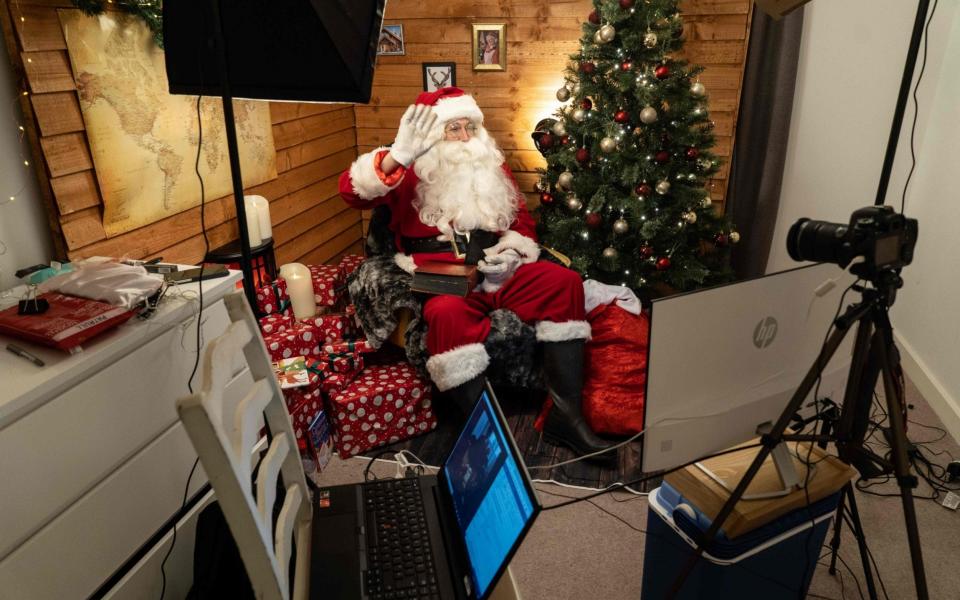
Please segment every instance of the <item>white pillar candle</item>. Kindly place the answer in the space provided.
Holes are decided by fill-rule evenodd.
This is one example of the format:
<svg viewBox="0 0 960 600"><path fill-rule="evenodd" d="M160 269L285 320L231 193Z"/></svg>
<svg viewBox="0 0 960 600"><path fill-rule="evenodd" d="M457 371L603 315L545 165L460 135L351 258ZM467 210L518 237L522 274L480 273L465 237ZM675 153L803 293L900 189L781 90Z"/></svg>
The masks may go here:
<svg viewBox="0 0 960 600"><path fill-rule="evenodd" d="M249 199L256 207L257 214L259 225L259 231L262 242L266 242L272 238L272 226L268 201L265 197L258 195L249 195L245 197L245 202Z"/></svg>
<svg viewBox="0 0 960 600"><path fill-rule="evenodd" d="M247 227L248 241L251 248L261 245L262 241L260 230L258 210L255 203L251 200L252 196L245 196L244 201L245 215Z"/></svg>
<svg viewBox="0 0 960 600"><path fill-rule="evenodd" d="M295 318L299 320L311 317L316 314L316 305L311 275L308 267L299 263L288 263L280 267L280 276L287 282L287 290Z"/></svg>

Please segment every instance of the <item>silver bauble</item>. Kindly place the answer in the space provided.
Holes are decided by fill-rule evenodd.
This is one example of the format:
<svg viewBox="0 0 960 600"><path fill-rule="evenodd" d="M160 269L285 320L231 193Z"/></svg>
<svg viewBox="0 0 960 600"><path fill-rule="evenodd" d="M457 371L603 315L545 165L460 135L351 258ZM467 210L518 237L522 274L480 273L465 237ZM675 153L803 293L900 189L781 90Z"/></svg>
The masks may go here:
<svg viewBox="0 0 960 600"><path fill-rule="evenodd" d="M704 96L706 92L705 86L701 82L697 81L691 85L691 90L690 88L691 93L695 96L700 97Z"/></svg>
<svg viewBox="0 0 960 600"><path fill-rule="evenodd" d="M608 247L603 250L602 255L604 259L612 260L618 258L618 251L612 247Z"/></svg>
<svg viewBox="0 0 960 600"><path fill-rule="evenodd" d="M561 137L566 135L566 131L564 123L561 121L557 121L552 128L552 132L557 136Z"/></svg>
<svg viewBox="0 0 960 600"><path fill-rule="evenodd" d="M559 175L558 180L558 186L559 186L565 189L570 189L572 186L574 178L572 172L566 171Z"/></svg>
<svg viewBox="0 0 960 600"><path fill-rule="evenodd" d="M629 228L628 222L622 218L616 220L613 224L612 229L615 234L621 235L627 232Z"/></svg>
<svg viewBox="0 0 960 600"><path fill-rule="evenodd" d="M739 233L735 231L731 231L729 235L728 234L728 239L730 242L735 244L739 242L740 238L740 234Z"/></svg>
<svg viewBox="0 0 960 600"><path fill-rule="evenodd" d="M701 206L704 208L709 208L712 204L713 203L712 198L708 195L706 196L705 196L701 202Z"/></svg>
<svg viewBox="0 0 960 600"><path fill-rule="evenodd" d="M646 124L651 124L657 121L658 116L657 112L654 108L650 106L645 106L641 111L639 115L640 121Z"/></svg>
<svg viewBox="0 0 960 600"><path fill-rule="evenodd" d="M644 44L647 48L654 48L658 42L658 38L655 32L647 32L644 36L643 40Z"/></svg>
<svg viewBox="0 0 960 600"><path fill-rule="evenodd" d="M695 173L691 173L687 175L687 177L688 181L693 182L695 182L697 178L697 176Z"/></svg>
<svg viewBox="0 0 960 600"><path fill-rule="evenodd" d="M683 215L683 220L689 224L694 224L697 220L697 216L695 212L691 211L684 214Z"/></svg>
<svg viewBox="0 0 960 600"><path fill-rule="evenodd" d="M603 43L609 43L614 39L616 35L616 31L614 27L610 24L606 24L601 27L598 31L599 36Z"/></svg>
<svg viewBox="0 0 960 600"><path fill-rule="evenodd" d="M697 162L698 167L702 170L708 170L714 165L710 159L705 159L701 158Z"/></svg>
<svg viewBox="0 0 960 600"><path fill-rule="evenodd" d="M593 39L594 43L598 45L602 45L605 43L602 39L599 30L594 33Z"/></svg>
<svg viewBox="0 0 960 600"><path fill-rule="evenodd" d="M567 200L567 205L570 210L575 211L579 211L582 207L582 202L575 196L570 195Z"/></svg>
<svg viewBox="0 0 960 600"><path fill-rule="evenodd" d="M699 105L694 108L692 112L694 116L702 116L706 114L706 110L703 106L699 106Z"/></svg>
<svg viewBox="0 0 960 600"><path fill-rule="evenodd" d="M586 111L580 108L578 108L573 111L572 116L573 120L579 123L581 123L585 120L586 116Z"/></svg>
<svg viewBox="0 0 960 600"><path fill-rule="evenodd" d="M655 188L657 193L661 195L665 195L669 193L671 185L667 180L661 180L656 184Z"/></svg>
<svg viewBox="0 0 960 600"><path fill-rule="evenodd" d="M581 89L581 85L579 81L575 81L571 89L571 91L573 95L577 95L580 93Z"/></svg>
<svg viewBox="0 0 960 600"><path fill-rule="evenodd" d="M562 102L566 102L570 97L570 90L565 87L561 87L563 88L558 89L556 93L556 97L558 101Z"/></svg>
<svg viewBox="0 0 960 600"><path fill-rule="evenodd" d="M600 142L600 149L605 153L611 153L615 151L617 146L616 142L613 138L607 137L603 137Z"/></svg>

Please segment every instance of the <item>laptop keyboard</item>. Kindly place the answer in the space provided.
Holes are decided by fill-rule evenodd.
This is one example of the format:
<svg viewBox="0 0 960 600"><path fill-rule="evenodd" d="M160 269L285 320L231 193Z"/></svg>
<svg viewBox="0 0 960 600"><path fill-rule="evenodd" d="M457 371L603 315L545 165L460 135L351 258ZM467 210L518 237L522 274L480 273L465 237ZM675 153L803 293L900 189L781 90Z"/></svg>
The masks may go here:
<svg viewBox="0 0 960 600"><path fill-rule="evenodd" d="M363 488L367 527L368 569L364 573L365 589L370 600L402 600L414 599L439 600L440 596L427 527L424 505L421 497L420 482L417 478L405 478L364 483Z"/></svg>

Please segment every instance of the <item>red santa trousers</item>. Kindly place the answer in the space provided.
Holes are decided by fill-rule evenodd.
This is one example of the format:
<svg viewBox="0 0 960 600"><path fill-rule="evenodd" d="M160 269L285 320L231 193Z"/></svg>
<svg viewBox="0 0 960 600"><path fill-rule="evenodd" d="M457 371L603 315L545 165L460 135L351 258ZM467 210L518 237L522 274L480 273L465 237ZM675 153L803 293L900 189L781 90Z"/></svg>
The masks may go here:
<svg viewBox="0 0 960 600"><path fill-rule="evenodd" d="M492 293L474 292L465 297L442 295L431 298L424 304L423 315L428 325L427 346L431 356L427 366L435 383L441 391L455 387L482 373L490 360L483 346L491 328L489 313L498 309L510 309L524 322L535 326L538 340L557 341L589 337L589 325L585 319L583 283L577 273L554 263L541 261L520 266L513 276L498 290Z"/></svg>

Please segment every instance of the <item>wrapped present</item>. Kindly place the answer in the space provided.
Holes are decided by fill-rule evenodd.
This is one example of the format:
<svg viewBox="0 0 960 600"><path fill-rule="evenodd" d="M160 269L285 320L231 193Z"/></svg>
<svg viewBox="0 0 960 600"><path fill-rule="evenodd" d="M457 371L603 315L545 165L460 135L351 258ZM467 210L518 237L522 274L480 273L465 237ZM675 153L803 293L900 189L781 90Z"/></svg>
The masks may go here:
<svg viewBox="0 0 960 600"><path fill-rule="evenodd" d="M339 270L341 278L345 281L366 259L362 255L351 254L343 257L339 264Z"/></svg>
<svg viewBox="0 0 960 600"><path fill-rule="evenodd" d="M262 334L267 335L274 333L280 333L288 331L294 326L295 322L292 316L287 314L273 313L260 318L259 323Z"/></svg>
<svg viewBox="0 0 960 600"><path fill-rule="evenodd" d="M291 415L296 407L304 401L312 401L318 399L322 399L322 389L321 385L325 375L321 372L307 367L307 373L308 381L307 385L282 389L286 405ZM307 363L311 360L307 358Z"/></svg>
<svg viewBox="0 0 960 600"><path fill-rule="evenodd" d="M325 374L320 384L322 392L330 398L338 394L352 382L356 375L340 373Z"/></svg>
<svg viewBox="0 0 960 600"><path fill-rule="evenodd" d="M300 321L303 323L308 323L316 328L320 345L325 345L340 341L354 335L356 331L352 318L343 313L336 313L334 314L319 315Z"/></svg>
<svg viewBox="0 0 960 600"><path fill-rule="evenodd" d="M325 412L321 409L307 429L307 441L308 451L312 459L312 469L306 473L317 483L320 483L318 477L329 462L333 451L332 431Z"/></svg>
<svg viewBox="0 0 960 600"><path fill-rule="evenodd" d="M256 296L258 309L261 314L268 315L276 313L286 315L292 315L292 311L288 294L286 281L282 278L278 278L273 282L257 289Z"/></svg>
<svg viewBox="0 0 960 600"><path fill-rule="evenodd" d="M339 302L342 291L342 286L344 282L337 265L309 265L315 296L315 300L318 307L329 307L336 306Z"/></svg>
<svg viewBox="0 0 960 600"><path fill-rule="evenodd" d="M323 412L323 404L319 392L313 396L302 399L295 405L291 409L288 404L288 410L290 414L292 427L297 440L298 448L302 457L310 457L309 448L309 427L315 420L318 414Z"/></svg>
<svg viewBox="0 0 960 600"><path fill-rule="evenodd" d="M320 346L318 342L318 332L316 327L310 323L301 321L294 324L292 328L283 332L266 335L264 341L267 349L273 361L278 361L300 355L307 357L320 355Z"/></svg>
<svg viewBox="0 0 960 600"><path fill-rule="evenodd" d="M331 420L334 430L334 442L341 457L352 456L376 447L403 440L436 428L437 422L431 406L431 384L420 378L413 367L406 362L368 367L363 370L353 382L330 399Z"/></svg>
<svg viewBox="0 0 960 600"><path fill-rule="evenodd" d="M321 349L324 354L329 355L333 355L362 354L374 352L376 349L372 347L367 339L363 338L354 340L345 340L324 344Z"/></svg>

